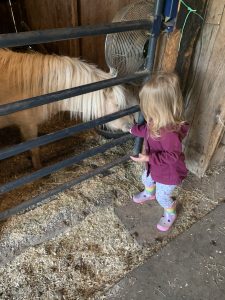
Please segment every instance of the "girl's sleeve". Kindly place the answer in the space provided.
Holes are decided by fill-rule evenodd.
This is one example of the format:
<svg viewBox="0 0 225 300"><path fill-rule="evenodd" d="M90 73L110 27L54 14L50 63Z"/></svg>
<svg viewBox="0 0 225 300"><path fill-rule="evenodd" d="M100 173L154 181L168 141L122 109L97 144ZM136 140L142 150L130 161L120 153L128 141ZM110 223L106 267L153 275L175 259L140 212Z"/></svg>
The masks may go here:
<svg viewBox="0 0 225 300"><path fill-rule="evenodd" d="M163 165L167 165L175 163L180 157L182 153L182 146L181 142L177 133L173 132L169 133L167 136L163 138L162 139L161 143L163 150L158 152L152 153L150 156L149 163L156 166Z"/></svg>
<svg viewBox="0 0 225 300"><path fill-rule="evenodd" d="M142 124L144 125L135 125L130 129L130 133L135 136L142 137L144 138L145 137L147 128L146 129L146 124Z"/></svg>

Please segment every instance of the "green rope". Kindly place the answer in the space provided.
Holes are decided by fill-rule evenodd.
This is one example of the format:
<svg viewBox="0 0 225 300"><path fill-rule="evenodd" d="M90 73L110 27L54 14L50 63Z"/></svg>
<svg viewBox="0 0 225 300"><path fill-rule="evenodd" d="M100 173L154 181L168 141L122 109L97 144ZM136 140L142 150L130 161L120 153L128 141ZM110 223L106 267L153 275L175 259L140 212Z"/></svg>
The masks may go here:
<svg viewBox="0 0 225 300"><path fill-rule="evenodd" d="M180 2L181 3L187 8L188 12L187 16L185 18L183 26L181 30L181 35L179 43L178 52L179 52L181 44L181 42L183 35L184 30L188 19L191 13L193 13L199 17L203 20L205 19L201 16L201 15L196 12L198 11L192 8L188 5L182 0L179 0Z"/></svg>

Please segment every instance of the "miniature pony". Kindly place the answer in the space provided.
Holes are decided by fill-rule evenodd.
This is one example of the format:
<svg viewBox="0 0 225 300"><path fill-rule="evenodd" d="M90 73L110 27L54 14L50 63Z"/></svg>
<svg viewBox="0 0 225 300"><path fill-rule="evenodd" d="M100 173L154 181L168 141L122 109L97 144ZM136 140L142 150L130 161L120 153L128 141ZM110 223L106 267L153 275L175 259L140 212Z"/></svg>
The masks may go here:
<svg viewBox="0 0 225 300"><path fill-rule="evenodd" d="M112 78L110 74L99 69L95 66L87 63L77 58L70 58L65 56L49 55L37 53L19 53L6 49L0 49L0 105L14 102L20 100L65 89ZM71 117L78 117L85 121L101 117L131 106L138 103L135 97L128 95L125 88L121 86L114 86L108 88L56 102L29 109L0 117L0 128L13 125L18 126L24 139L27 140L37 137L38 133L38 126L48 120L60 111L69 111ZM105 125L110 129L117 130L128 131L129 124L133 122L133 116L126 116L110 122ZM37 169L41 167L39 148L31 149L33 167Z"/></svg>

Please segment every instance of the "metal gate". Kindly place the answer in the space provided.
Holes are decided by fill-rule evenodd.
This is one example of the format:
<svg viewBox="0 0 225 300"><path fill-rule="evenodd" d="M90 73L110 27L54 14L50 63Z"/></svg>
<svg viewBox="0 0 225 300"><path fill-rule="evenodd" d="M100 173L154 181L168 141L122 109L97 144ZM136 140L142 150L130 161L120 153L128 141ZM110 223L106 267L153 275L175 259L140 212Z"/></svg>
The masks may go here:
<svg viewBox="0 0 225 300"><path fill-rule="evenodd" d="M36 44L73 39L89 36L119 32L146 29L150 31L150 38L146 63L146 71L119 78L114 78L80 86L39 96L18 101L13 103L0 106L0 117L6 115L20 111L72 97L91 92L115 85L127 83L136 80L144 80L149 78L153 65L157 39L161 29L161 16L163 8L163 0L157 0L155 4L154 22L147 21L137 21L121 22L104 25L90 26L82 26L74 28L66 28L26 32L22 33L4 34L0 34L0 48L12 47ZM0 161L31 149L37 147L56 141L82 131L93 128L119 118L139 111L139 106L132 107L88 122L80 124L18 144L5 150L0 150ZM127 134L122 137L111 141L95 148L93 148L82 153L41 169L30 174L0 186L0 195L7 192L38 179L79 162L86 158L90 157L103 152L132 138L130 134ZM126 155L116 160L79 177L37 196L10 209L0 212L0 220L5 219L17 213L25 211L44 202L49 201L54 195L106 170L129 159L129 155ZM134 150L135 154L139 153L142 141L138 137L135 142ZM143 117L141 114L139 118L139 123L143 122Z"/></svg>

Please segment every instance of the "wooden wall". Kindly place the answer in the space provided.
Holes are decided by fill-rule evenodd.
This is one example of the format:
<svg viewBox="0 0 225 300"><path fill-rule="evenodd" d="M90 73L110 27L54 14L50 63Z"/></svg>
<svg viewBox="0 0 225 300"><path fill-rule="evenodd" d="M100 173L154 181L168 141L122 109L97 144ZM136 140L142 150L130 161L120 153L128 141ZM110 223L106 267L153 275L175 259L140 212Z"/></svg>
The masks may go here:
<svg viewBox="0 0 225 300"><path fill-rule="evenodd" d="M27 29L33 30L64 27L72 27L80 25L89 25L102 24L111 22L114 16L120 8L134 1L132 0L31 0L16 0L19 4L23 21L27 25ZM73 40L53 43L43 45L49 53L53 52L59 54L73 56L80 56L87 61L94 62L102 68L108 70L106 66L104 55L104 44L105 36L88 37L77 40Z"/></svg>
<svg viewBox="0 0 225 300"><path fill-rule="evenodd" d="M15 28L14 25L10 8L8 0L0 0L0 34L5 33L11 33L15 32Z"/></svg>
<svg viewBox="0 0 225 300"><path fill-rule="evenodd" d="M194 57L193 56L191 71L188 81L186 99L186 116L192 126L186 142L186 155L189 169L196 174L201 177L208 167L214 155L217 155L217 160L224 161L225 145L225 138L223 138L225 126L225 58L225 0L209 0L208 3L206 19L201 35L198 41ZM221 140L223 144L220 144Z"/></svg>
<svg viewBox="0 0 225 300"><path fill-rule="evenodd" d="M18 27L18 31L33 30L88 25L102 24L111 22L116 13L123 7L128 4L135 2L137 0L31 0L12 0L14 7L14 11L16 15L16 22ZM199 25L199 20L191 15L189 18L190 31L194 32L193 37L185 36L182 43L181 51L179 56L174 47L176 47L180 37L180 32L187 12L184 6L181 6L179 13L177 25L177 34L174 40L174 35L162 35L159 41L158 54L156 65L157 69L163 59L163 69L172 70L175 66L178 59L179 61L176 68L178 72L183 78L188 72L192 50L189 47L192 41L196 38ZM104 49L105 35L102 36L88 37L77 40L74 40L44 44L40 46L34 46L38 51L61 54L62 55L79 56L88 61L93 62L103 69L108 70L105 61ZM196 0L187 0L188 4L196 8L201 14L205 0L199 0L196 4ZM166 46L165 52L162 48ZM189 63L186 62L189 57ZM185 61L183 58L185 55Z"/></svg>
<svg viewBox="0 0 225 300"><path fill-rule="evenodd" d="M92 25L99 24L110 23L115 15L121 8L130 3L135 2L132 0L96 0L92 1L88 0L80 0L80 23L83 25ZM98 36L96 37L89 37L82 40L81 45L81 49L82 57L90 61L94 61L101 67L106 70L108 70L107 66L106 68L104 49L105 36Z"/></svg>
<svg viewBox="0 0 225 300"><path fill-rule="evenodd" d="M73 27L78 26L78 5L76 0L31 0L18 0L22 14L23 21L26 25L28 30L34 30L47 29L67 27ZM55 53L63 55L78 56L80 55L80 51L79 40L70 40L66 41L62 41L43 45L49 53Z"/></svg>

